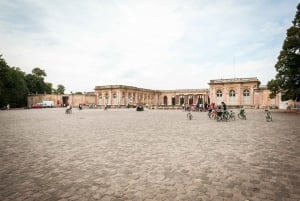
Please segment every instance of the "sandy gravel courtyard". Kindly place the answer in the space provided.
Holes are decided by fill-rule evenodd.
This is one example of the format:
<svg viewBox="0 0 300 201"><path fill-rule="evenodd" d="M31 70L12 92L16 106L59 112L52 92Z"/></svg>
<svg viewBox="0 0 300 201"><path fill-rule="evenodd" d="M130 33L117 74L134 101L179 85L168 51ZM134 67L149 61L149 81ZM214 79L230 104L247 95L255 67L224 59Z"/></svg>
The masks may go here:
<svg viewBox="0 0 300 201"><path fill-rule="evenodd" d="M264 110L246 110L247 120L238 120L227 122L217 122L208 118L207 113L201 112L193 112L193 120L187 120L185 111L177 110L146 110L142 112L138 112L133 109L110 109L106 111L99 109L85 109L81 111L75 108L72 114L65 114L63 108L39 109L0 111L0 200L29 200L46 201L89 200L118 201L126 200L147 201L153 200L188 201L206 200L219 201L300 201L300 114L276 111L272 111L273 122L266 122Z"/></svg>

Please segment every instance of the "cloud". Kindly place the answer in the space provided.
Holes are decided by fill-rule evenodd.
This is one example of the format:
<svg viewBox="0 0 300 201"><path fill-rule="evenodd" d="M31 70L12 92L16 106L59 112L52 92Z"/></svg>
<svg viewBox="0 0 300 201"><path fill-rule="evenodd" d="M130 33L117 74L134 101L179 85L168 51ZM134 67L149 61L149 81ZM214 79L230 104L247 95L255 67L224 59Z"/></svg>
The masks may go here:
<svg viewBox="0 0 300 201"><path fill-rule="evenodd" d="M255 1L247 2L234 0L222 1L184 1L180 0L168 1L139 1L135 0L119 1L69 1L40 1L29 0L25 1L16 1L0 2L0 53L3 54L9 65L21 67L25 72L29 72L35 67L44 68L48 76L46 80L56 85L63 84L70 91L92 91L95 85L118 84L126 84L144 88L156 89L193 88L207 88L210 79L229 78L236 76L250 77L256 76L266 82L274 77L275 71L274 66L287 30L293 20L296 10L297 1Z"/></svg>

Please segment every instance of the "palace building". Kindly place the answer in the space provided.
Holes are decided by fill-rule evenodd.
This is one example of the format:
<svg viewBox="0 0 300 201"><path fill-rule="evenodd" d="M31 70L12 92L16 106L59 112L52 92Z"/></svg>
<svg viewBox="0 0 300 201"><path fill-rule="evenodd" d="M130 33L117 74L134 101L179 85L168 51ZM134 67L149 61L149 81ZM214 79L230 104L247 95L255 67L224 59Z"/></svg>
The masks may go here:
<svg viewBox="0 0 300 201"><path fill-rule="evenodd" d="M103 106L108 105L112 107L122 107L140 104L156 107L180 107L183 105L209 104L213 102L218 106L223 100L228 106L235 107L243 105L244 106L254 108L259 108L267 106L275 108L279 106L279 96L273 99L269 98L270 91L264 86L260 86L260 82L255 76L250 78L242 78L222 79L210 80L209 84L209 89L187 89L165 90L155 90L123 85L112 85L96 86L93 93L79 94L63 94L31 95L28 96L28 108L33 104L47 100L53 101L57 107L58 106L70 104L74 106L81 104L86 105Z"/></svg>
<svg viewBox="0 0 300 201"><path fill-rule="evenodd" d="M134 105L138 104L149 105L157 105L172 106L186 104L192 104L208 102L209 98L208 89L192 89L170 90L155 90L145 89L134 87L122 85L109 85L105 86L95 86L95 94L97 95L98 105Z"/></svg>

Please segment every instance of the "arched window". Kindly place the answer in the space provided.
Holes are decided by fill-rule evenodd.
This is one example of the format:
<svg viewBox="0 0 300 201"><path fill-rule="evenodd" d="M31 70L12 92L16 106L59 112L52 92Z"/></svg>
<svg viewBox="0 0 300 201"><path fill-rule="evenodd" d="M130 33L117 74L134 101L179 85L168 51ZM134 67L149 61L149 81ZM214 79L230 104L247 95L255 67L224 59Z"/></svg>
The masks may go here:
<svg viewBox="0 0 300 201"><path fill-rule="evenodd" d="M116 105L117 105L117 94L115 93L113 93L113 104Z"/></svg>
<svg viewBox="0 0 300 201"><path fill-rule="evenodd" d="M217 97L216 100L216 104L219 104L217 105L221 104L222 100L222 91L221 90L217 90L216 97Z"/></svg>
<svg viewBox="0 0 300 201"><path fill-rule="evenodd" d="M248 89L246 89L245 91L244 89L243 96L250 96L250 93Z"/></svg>
<svg viewBox="0 0 300 201"><path fill-rule="evenodd" d="M235 91L234 90L230 90L229 93L229 104L231 105L235 105Z"/></svg>
<svg viewBox="0 0 300 201"><path fill-rule="evenodd" d="M106 92L105 94L105 104L108 104L109 102L109 96Z"/></svg>
<svg viewBox="0 0 300 201"><path fill-rule="evenodd" d="M248 105L250 104L250 91L247 89L246 88L243 92L243 104Z"/></svg>

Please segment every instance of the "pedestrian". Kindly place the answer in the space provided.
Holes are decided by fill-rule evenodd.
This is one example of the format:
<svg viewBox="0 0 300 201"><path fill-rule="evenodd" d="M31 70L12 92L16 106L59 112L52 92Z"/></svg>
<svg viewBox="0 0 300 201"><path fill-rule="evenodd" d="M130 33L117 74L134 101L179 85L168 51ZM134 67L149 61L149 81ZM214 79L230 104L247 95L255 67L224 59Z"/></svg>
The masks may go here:
<svg viewBox="0 0 300 201"><path fill-rule="evenodd" d="M226 106L225 102L221 102L223 109L223 111L226 111L227 110L227 106Z"/></svg>

